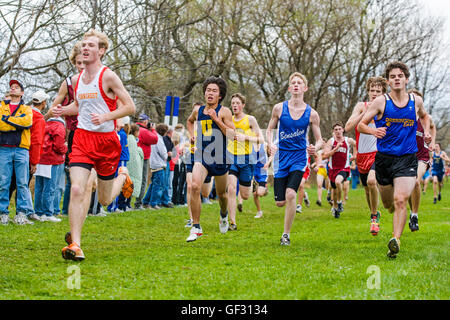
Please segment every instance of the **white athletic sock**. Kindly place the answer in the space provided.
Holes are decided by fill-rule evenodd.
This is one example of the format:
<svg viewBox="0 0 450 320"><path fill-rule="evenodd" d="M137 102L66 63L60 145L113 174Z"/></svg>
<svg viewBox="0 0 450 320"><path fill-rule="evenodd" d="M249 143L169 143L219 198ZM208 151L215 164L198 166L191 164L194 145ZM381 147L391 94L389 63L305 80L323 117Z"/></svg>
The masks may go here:
<svg viewBox="0 0 450 320"><path fill-rule="evenodd" d="M418 217L418 213L412 213L411 211L411 217L415 217L414 216Z"/></svg>
<svg viewBox="0 0 450 320"><path fill-rule="evenodd" d="M290 233L283 233L282 237L285 235L287 235L290 240Z"/></svg>

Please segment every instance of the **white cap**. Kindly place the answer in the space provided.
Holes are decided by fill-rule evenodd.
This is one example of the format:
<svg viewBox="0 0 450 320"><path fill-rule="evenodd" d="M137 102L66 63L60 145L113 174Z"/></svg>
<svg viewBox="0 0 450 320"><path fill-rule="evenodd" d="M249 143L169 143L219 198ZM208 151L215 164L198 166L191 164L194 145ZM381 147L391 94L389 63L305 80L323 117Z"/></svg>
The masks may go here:
<svg viewBox="0 0 450 320"><path fill-rule="evenodd" d="M33 92L32 98L32 102L36 103L40 103L49 99L50 98L48 94L41 90L38 91L34 93Z"/></svg>
<svg viewBox="0 0 450 320"><path fill-rule="evenodd" d="M123 125L127 124L130 124L130 117L128 116L126 116L122 118L121 119Z"/></svg>

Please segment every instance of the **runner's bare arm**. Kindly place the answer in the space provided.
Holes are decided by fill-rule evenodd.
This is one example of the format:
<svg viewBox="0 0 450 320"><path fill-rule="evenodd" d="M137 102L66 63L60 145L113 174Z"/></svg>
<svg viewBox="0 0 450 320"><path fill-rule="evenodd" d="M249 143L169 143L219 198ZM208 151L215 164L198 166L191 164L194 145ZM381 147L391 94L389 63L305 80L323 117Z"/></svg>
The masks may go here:
<svg viewBox="0 0 450 320"><path fill-rule="evenodd" d="M44 116L45 120L47 120L52 117L54 116L53 112L57 105L62 103L67 95L68 94L68 90L66 81L64 80L61 85L57 94L51 106L48 111Z"/></svg>
<svg viewBox="0 0 450 320"><path fill-rule="evenodd" d="M255 117L253 116L249 116L249 120L250 126L252 133L251 135L247 135L239 133L236 133L236 140L241 141L248 141L255 144L260 144L264 142L264 137Z"/></svg>
<svg viewBox="0 0 450 320"><path fill-rule="evenodd" d="M201 106L195 105L190 115L187 120L186 124L186 128L189 134L191 143L192 145L195 141L195 137L194 126L195 122L197 119L198 115L198 111L200 107Z"/></svg>
<svg viewBox="0 0 450 320"><path fill-rule="evenodd" d="M316 142L315 145L310 144L307 148L309 154L312 155L322 148L323 144L323 140L321 135L320 124L320 118L317 112L313 109L311 110L310 121L311 129Z"/></svg>
<svg viewBox="0 0 450 320"><path fill-rule="evenodd" d="M269 156L273 155L276 151L276 147L273 143L272 130L276 129L277 123L278 123L282 108L282 104L280 103L276 105L275 105L272 111L271 119L270 119L266 133L266 136L268 147Z"/></svg>
<svg viewBox="0 0 450 320"><path fill-rule="evenodd" d="M354 161L352 160L356 159L357 153L356 142L353 138L349 138L348 140L350 144L352 147L352 152L351 161Z"/></svg>
<svg viewBox="0 0 450 320"><path fill-rule="evenodd" d="M118 101L116 110L107 113L101 114L91 113L91 120L94 125L99 125L107 121L118 119L135 113L135 106L133 100L120 79L114 72L109 69L107 69L104 74L103 79L105 92L111 92L117 97Z"/></svg>
<svg viewBox="0 0 450 320"><path fill-rule="evenodd" d="M230 109L226 107L222 107L220 110L218 116L216 113L214 109L210 109L209 108L208 113L211 118L219 127L221 131L226 137L230 139L234 139L235 137L235 129L234 124L232 120L232 114Z"/></svg>
<svg viewBox="0 0 450 320"><path fill-rule="evenodd" d="M416 102L417 103L415 103L417 116L420 118L424 131L424 139L425 143L430 144L432 141L432 137L430 133L430 118L424 107L423 100L420 96L415 96Z"/></svg>
<svg viewBox="0 0 450 320"><path fill-rule="evenodd" d="M332 139L329 139L324 148L322 154L322 159L326 159L333 155L334 153L338 148L338 143L336 147L337 148L332 149Z"/></svg>
<svg viewBox="0 0 450 320"><path fill-rule="evenodd" d="M369 127L368 125L375 117L383 114L385 105L385 96L378 96L372 103L357 126L357 130L361 133L373 135L378 139L382 139L386 134L387 127L373 128Z"/></svg>
<svg viewBox="0 0 450 320"><path fill-rule="evenodd" d="M355 128L364 116L364 111L363 106L364 108L364 103L360 102L358 102L354 108L352 114L348 120L345 125L345 132L349 132Z"/></svg>

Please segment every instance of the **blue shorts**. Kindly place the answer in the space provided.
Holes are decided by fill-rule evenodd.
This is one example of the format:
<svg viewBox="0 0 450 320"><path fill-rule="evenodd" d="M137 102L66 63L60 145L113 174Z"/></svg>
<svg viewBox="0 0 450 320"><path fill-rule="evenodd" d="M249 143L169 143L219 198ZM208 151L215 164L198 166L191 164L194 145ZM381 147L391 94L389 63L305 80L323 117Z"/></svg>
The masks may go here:
<svg viewBox="0 0 450 320"><path fill-rule="evenodd" d="M268 178L267 172L268 171L259 166L256 166L254 172L254 179L258 184L265 183L266 183Z"/></svg>
<svg viewBox="0 0 450 320"><path fill-rule="evenodd" d="M248 187L250 188L253 177L255 165L253 164L232 164L229 170L229 174L231 174L237 177L240 185Z"/></svg>
<svg viewBox="0 0 450 320"><path fill-rule="evenodd" d="M429 176L430 178L430 172L431 171L427 170L422 178L422 180L424 180L428 178Z"/></svg>
<svg viewBox="0 0 450 320"><path fill-rule="evenodd" d="M229 164L212 164L212 165L201 162L201 164L205 167L208 172L208 176L220 176L224 175L229 172L230 166Z"/></svg>
<svg viewBox="0 0 450 320"><path fill-rule="evenodd" d="M432 171L432 176L434 176L432 177L437 176L438 180L438 182L442 182L443 181L444 173L445 172L440 172Z"/></svg>
<svg viewBox="0 0 450 320"><path fill-rule="evenodd" d="M305 172L307 165L308 157L307 159L307 154L306 150L290 151L278 150L275 156L273 164L274 172L274 178L282 178L287 177L290 173L294 171L298 171Z"/></svg>

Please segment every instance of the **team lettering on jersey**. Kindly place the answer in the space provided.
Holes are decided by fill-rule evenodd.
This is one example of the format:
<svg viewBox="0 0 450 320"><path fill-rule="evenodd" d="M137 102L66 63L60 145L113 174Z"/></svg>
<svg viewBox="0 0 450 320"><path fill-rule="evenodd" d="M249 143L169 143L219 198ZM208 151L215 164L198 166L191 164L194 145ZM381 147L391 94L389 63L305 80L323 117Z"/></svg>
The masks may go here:
<svg viewBox="0 0 450 320"><path fill-rule="evenodd" d="M410 119L402 119L386 118L386 126L390 127L391 125L391 123L403 123L403 127L409 127L414 126L415 121Z"/></svg>
<svg viewBox="0 0 450 320"><path fill-rule="evenodd" d="M79 100L90 99L97 99L98 97L98 93L79 93L77 97Z"/></svg>

